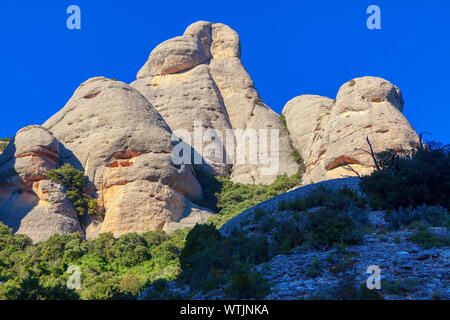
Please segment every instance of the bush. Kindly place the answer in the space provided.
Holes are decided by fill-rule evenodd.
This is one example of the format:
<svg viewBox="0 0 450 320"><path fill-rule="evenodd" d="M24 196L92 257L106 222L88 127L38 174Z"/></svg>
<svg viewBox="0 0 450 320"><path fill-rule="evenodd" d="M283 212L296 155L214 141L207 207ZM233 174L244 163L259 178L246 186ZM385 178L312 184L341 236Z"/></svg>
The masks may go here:
<svg viewBox="0 0 450 320"><path fill-rule="evenodd" d="M417 230L414 234L409 237L408 240L413 242L421 246L425 249L429 249L435 247L450 246L450 235L441 235L432 233L426 225L419 223L415 223L414 226Z"/></svg>
<svg viewBox="0 0 450 320"><path fill-rule="evenodd" d="M99 213L97 201L94 199L84 191L87 179L86 178L83 171L74 169L71 165L66 163L58 169L51 170L46 173L47 178L53 181L60 182L66 189L65 193L72 202L78 212L79 216L82 216L86 214L95 215Z"/></svg>
<svg viewBox="0 0 450 320"><path fill-rule="evenodd" d="M423 205L414 209L410 208L403 209L403 208L389 212L386 216L390 228L397 230L403 227L408 226L414 222L419 221L426 224L436 227L450 227L450 215L448 211L444 208L440 206L431 206Z"/></svg>
<svg viewBox="0 0 450 320"><path fill-rule="evenodd" d="M361 227L348 211L333 209L322 209L304 216L301 222L302 227L300 231L303 236L305 243L314 247L319 248L341 245L351 245L358 244L362 240L363 234Z"/></svg>
<svg viewBox="0 0 450 320"><path fill-rule="evenodd" d="M159 278L171 280L177 278L181 270L179 264L179 255L183 246L188 230L179 230L169 235L162 231L148 232L141 235L134 233L124 235L116 240L111 233L100 234L98 238L90 240L84 240L80 234L55 235L44 241L33 244L29 238L23 235L13 235L11 229L0 223L0 280L5 283L0 285L0 299L116 299L127 299L136 298L137 294L145 288L147 284ZM69 275L66 271L69 265L74 265L80 267L82 284L81 290L69 290L65 285Z"/></svg>
<svg viewBox="0 0 450 320"><path fill-rule="evenodd" d="M404 278L406 279L395 280L387 279L383 279L381 284L381 288L383 292L390 294L400 295L401 294L406 294L415 291L417 287L421 284L421 281L417 279L413 278Z"/></svg>
<svg viewBox="0 0 450 320"><path fill-rule="evenodd" d="M318 187L310 191L306 196L297 198L290 201L279 201L278 210L283 211L287 210L301 212L311 208L324 206L330 208L339 209L348 208L354 206L365 209L367 201L363 197L359 196L357 192L346 187L338 190L333 190L323 186L318 186Z"/></svg>
<svg viewBox="0 0 450 320"><path fill-rule="evenodd" d="M380 171L375 171L370 175L361 178L360 185L361 190L368 195L371 204L374 209L382 209L394 210L400 208L417 207L425 204L431 206L435 206L439 205L450 210L450 159L449 146L442 147L440 143L428 142L427 147L415 149L410 156L406 156L394 158L385 155L394 153L392 152L386 152L380 155L382 167Z"/></svg>
<svg viewBox="0 0 450 320"><path fill-rule="evenodd" d="M261 275L254 270L253 266L268 259L268 244L266 239L262 237L248 237L244 233L235 231L228 237L223 237L213 225L196 225L190 232L186 238L186 244L180 256L182 271L180 279L188 284L191 288L205 291L214 290L230 282L230 285L226 291L229 296L234 298L263 297L267 289L262 279Z"/></svg>
<svg viewBox="0 0 450 320"><path fill-rule="evenodd" d="M216 177L221 183L222 187L220 193L216 193L217 197L217 207L221 210L214 217L210 218L209 222L214 224L218 229L225 223L240 213L260 203L287 191L300 183L304 169L300 167L298 172L294 175L290 177L286 175L280 175L271 185L253 185L238 183L234 183L228 178Z"/></svg>

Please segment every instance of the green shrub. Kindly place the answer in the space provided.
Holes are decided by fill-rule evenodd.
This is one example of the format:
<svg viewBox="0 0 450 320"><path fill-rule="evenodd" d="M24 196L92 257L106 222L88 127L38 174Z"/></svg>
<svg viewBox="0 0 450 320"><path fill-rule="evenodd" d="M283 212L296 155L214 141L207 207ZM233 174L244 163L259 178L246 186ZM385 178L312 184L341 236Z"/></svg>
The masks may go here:
<svg viewBox="0 0 450 320"><path fill-rule="evenodd" d="M285 128L287 130L288 130L286 120L284 114L281 113L279 116L280 121L284 129Z"/></svg>
<svg viewBox="0 0 450 320"><path fill-rule="evenodd" d="M216 178L222 185L220 193L216 193L217 197L217 208L221 211L210 219L209 222L214 224L218 229L225 223L240 213L262 202L287 191L300 183L303 172L303 168L299 168L299 171L294 175L290 177L286 175L278 176L276 180L270 185L254 185L238 183L233 183L229 178L217 177Z"/></svg>
<svg viewBox="0 0 450 320"><path fill-rule="evenodd" d="M355 206L359 208L365 208L367 202L363 197L359 196L357 192L346 187L338 190L333 190L323 186L318 186L318 187L310 191L306 196L297 198L290 201L279 201L278 210L283 211L285 210L301 212L314 207L325 207L337 209L349 208L350 207Z"/></svg>
<svg viewBox="0 0 450 320"><path fill-rule="evenodd" d="M450 155L448 146L442 147L440 143L428 142L427 147L415 149L410 156L406 155L395 158L390 158L385 154L394 154L391 150L380 155L382 167L380 171L375 171L370 175L361 178L360 185L361 190L368 195L371 204L374 209L385 209L394 210L401 207L406 208L410 207L414 208L424 204L431 206L435 206L439 205L450 210Z"/></svg>
<svg viewBox="0 0 450 320"><path fill-rule="evenodd" d="M412 223L418 221L422 222L435 227L450 227L450 215L448 211L444 208L440 206L431 206L423 205L414 209L410 208L403 209L403 208L389 212L386 216L389 227L396 230L408 226Z"/></svg>
<svg viewBox="0 0 450 320"><path fill-rule="evenodd" d="M231 276L231 283L227 290L228 295L234 297L238 297L242 299L248 299L253 298L262 297L267 294L268 289L268 285L265 281L261 274L252 270L250 266L247 266L245 270L236 273Z"/></svg>
<svg viewBox="0 0 450 320"><path fill-rule="evenodd" d="M60 182L66 189L65 193L72 202L78 212L79 216L82 216L86 214L92 215L96 215L99 213L97 201L84 191L86 186L86 178L83 171L74 169L71 165L66 163L58 169L51 170L46 173L46 175L50 180Z"/></svg>
<svg viewBox="0 0 450 320"><path fill-rule="evenodd" d="M442 235L432 233L426 225L419 223L414 223L414 227L418 230L407 239L421 246L425 249L429 249L435 247L450 246L450 237L448 234Z"/></svg>
<svg viewBox="0 0 450 320"><path fill-rule="evenodd" d="M6 285L2 293L0 293L0 300L78 300L79 296L74 290L70 289L65 285L57 284L50 286L45 287L40 284L38 279L34 278L26 278L22 280L15 286L10 287Z"/></svg>
<svg viewBox="0 0 450 320"><path fill-rule="evenodd" d="M386 293L391 294L400 295L413 292L421 283L422 282L418 279L414 278L404 278L406 279L395 280L387 279L383 279L381 283L381 290Z"/></svg>
<svg viewBox="0 0 450 320"><path fill-rule="evenodd" d="M363 235L363 231L357 221L350 212L344 210L334 209L322 209L304 216L301 223L302 225L301 233L304 239L305 243L314 247L319 248L341 245L353 245L361 242Z"/></svg>
<svg viewBox="0 0 450 320"><path fill-rule="evenodd" d="M231 284L226 293L231 297L238 298L255 297L262 297L267 289L262 279L261 275L254 271L253 266L269 259L268 250L268 243L266 237L256 237L248 236L242 232L236 231L232 232L229 237L222 237L215 227L215 225L196 225L190 232L186 238L186 242L180 256L180 261L182 269L180 280L187 283L191 288L205 291L214 290L218 287L227 283Z"/></svg>
<svg viewBox="0 0 450 320"><path fill-rule="evenodd" d="M306 275L311 278L315 278L320 275L321 271L322 271L318 260L314 257L314 258L311 264L308 268L306 272Z"/></svg>
<svg viewBox="0 0 450 320"><path fill-rule="evenodd" d="M100 234L98 238L90 240L84 240L80 234L55 235L44 241L33 244L29 238L23 235L13 235L11 229L0 223L0 281L6 283L0 285L0 299L134 299L148 284L159 278L170 280L176 279L180 273L179 256L189 230L178 230L169 235L161 231L147 232L141 235L134 233L124 235L116 239L109 233ZM69 275L66 271L69 265L79 266L81 273L82 285L81 290L69 290L65 285Z"/></svg>
<svg viewBox="0 0 450 320"><path fill-rule="evenodd" d="M298 227L298 223L292 218L286 219L272 224L271 228L273 229L272 235L274 240L275 240L279 247L278 249L278 253L283 254L289 254L290 250L298 246L302 243L304 235L299 232Z"/></svg>

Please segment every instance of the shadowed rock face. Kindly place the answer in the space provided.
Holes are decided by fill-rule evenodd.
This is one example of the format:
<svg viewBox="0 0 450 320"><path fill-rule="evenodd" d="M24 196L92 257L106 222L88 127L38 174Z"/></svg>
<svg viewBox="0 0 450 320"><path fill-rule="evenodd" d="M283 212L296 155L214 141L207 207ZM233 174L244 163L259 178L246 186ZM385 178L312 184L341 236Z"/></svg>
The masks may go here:
<svg viewBox="0 0 450 320"><path fill-rule="evenodd" d="M374 166L366 139L369 138L375 152L379 152L389 149L401 149L408 150L418 145L418 136L401 112L403 108L403 100L400 90L389 82L383 79L374 77L363 77L354 79L346 83L340 88L335 101L325 97L306 95L297 97L288 102L283 110L294 145L300 152L306 163L307 170L303 180L304 184L355 175L349 167L361 174L367 174L374 170Z"/></svg>
<svg viewBox="0 0 450 320"><path fill-rule="evenodd" d="M297 172L297 166L291 157L292 149L287 132L282 126L278 115L262 102L252 80L241 63L240 58L241 51L239 37L236 32L224 24L199 21L189 26L181 37L171 39L156 47L151 53L148 60L139 72L136 80L131 85L140 91L154 106L173 130L185 129L193 135L194 121L201 121L203 132L214 128L222 135L214 141L222 141L224 146L220 155L212 154L206 156L204 150L215 143L208 139L196 145L194 141L185 141L194 147L198 153L203 154L206 162L215 174L225 176L233 165L233 171L231 177L233 181L254 184L268 184L274 181L278 175L285 174L291 175ZM258 159L257 163L249 163L249 146L256 144L247 140L242 144L245 148L245 163L240 163L235 155L239 140L234 135L228 136L233 144L227 144L227 129L275 129L279 131L279 162L274 173L268 173L263 169L270 165ZM268 155L272 152L270 136L266 134L268 141ZM231 159L226 165L226 159Z"/></svg>
<svg viewBox="0 0 450 320"><path fill-rule="evenodd" d="M192 207L190 199L202 198L202 190L194 176L190 165L175 165L171 159L172 144L171 131L163 119L148 101L135 89L121 82L99 77L91 79L80 85L64 108L48 120L44 126L56 136L66 152L61 154L61 160L83 168L91 183L91 187L97 193L99 204L105 208L105 218L100 228L97 223L92 224L93 232L88 225L87 233L89 237L95 236L97 232L111 232L116 236L130 232L142 232L152 230L172 228L172 224L183 225L179 221L190 214L185 211Z"/></svg>
<svg viewBox="0 0 450 320"><path fill-rule="evenodd" d="M45 240L53 234L63 233L82 232L79 223L77 213L71 202L67 198L61 185L46 179L45 172L58 168L59 156L58 142L52 134L44 128L39 126L28 126L19 131L0 157L0 221L11 227L15 233L26 234L34 241Z"/></svg>

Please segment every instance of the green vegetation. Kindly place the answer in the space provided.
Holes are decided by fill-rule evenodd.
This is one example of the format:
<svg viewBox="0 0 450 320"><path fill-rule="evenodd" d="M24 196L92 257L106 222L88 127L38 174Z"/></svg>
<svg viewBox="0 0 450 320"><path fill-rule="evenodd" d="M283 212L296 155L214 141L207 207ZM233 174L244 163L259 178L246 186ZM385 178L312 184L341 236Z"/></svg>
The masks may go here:
<svg viewBox="0 0 450 320"><path fill-rule="evenodd" d="M160 278L170 280L176 279L180 272L179 254L183 247L188 230L180 230L168 235L162 231L148 232L139 235L135 233L124 235L115 240L111 233L101 234L97 239L89 240L83 240L81 234L55 235L47 240L33 245L28 237L21 235L13 235L12 230L0 223L0 300L5 299L135 299L138 294L151 283ZM71 290L67 288L66 283L69 276L67 269L71 264L80 267L82 281L80 290Z"/></svg>
<svg viewBox="0 0 450 320"><path fill-rule="evenodd" d="M379 165L381 167L379 171L375 171L369 176L362 177L360 184L361 190L367 194L371 204L374 209L386 210L395 210L401 207L406 208L413 208L425 204L431 206L439 205L450 210L450 157L449 146L443 146L439 143L429 142L426 147L418 148L409 155L405 154L401 155L394 151L390 150L377 155Z"/></svg>
<svg viewBox="0 0 450 320"><path fill-rule="evenodd" d="M300 197L288 202L282 201L279 203L278 208L281 212L286 210L299 212L316 207L325 207L333 209L342 209L354 206L361 208L365 208L368 202L355 191L350 189L346 186L338 190L332 190L323 186L319 186L310 192L304 197Z"/></svg>
<svg viewBox="0 0 450 320"><path fill-rule="evenodd" d="M440 206L432 206L422 205L414 209L412 208L405 208L407 209L400 208L396 210L388 212L386 216L390 228L397 230L403 227L407 227L416 222L421 222L427 225L437 227L450 227L450 215L447 209Z"/></svg>
<svg viewBox="0 0 450 320"><path fill-rule="evenodd" d="M287 191L300 183L303 172L303 167L300 167L297 173L289 178L287 175L278 176L276 180L270 185L254 185L238 183L234 183L227 177L214 177L220 184L220 191L215 193L217 201L216 205L219 210L215 216L210 218L209 222L214 224L218 228L231 219L240 213L254 206L259 203L267 200L271 198ZM217 190L215 185L213 190Z"/></svg>
<svg viewBox="0 0 450 320"><path fill-rule="evenodd" d="M421 284L421 280L414 278L404 278L406 279L396 280L392 280L386 279L382 280L381 284L381 288L383 292L390 294L400 295L409 293L415 291L417 287Z"/></svg>
<svg viewBox="0 0 450 320"><path fill-rule="evenodd" d="M260 208L241 223L241 227L251 227L251 232L234 231L228 236L221 235L217 229L230 219L261 202L283 193L299 184L304 169L300 155L296 150L291 155L299 165L299 173L290 177L282 174L271 185L249 185L231 182L229 177L215 177L208 174L200 167L193 167L204 192L204 199L195 203L218 212L207 224L176 231L169 235L162 231L147 232L142 234L130 233L116 239L108 232L95 239L85 241L80 234L57 235L34 245L26 235L12 235L12 230L0 223L0 299L134 299L146 288L151 287L147 299L189 298L198 292L218 294L230 299L264 298L268 291L268 284L254 266L269 261L275 254L289 254L292 249L307 250L312 247L320 249L335 247L339 251L327 257L327 262L334 265L329 271L337 274L340 280L337 286L309 297L315 299L383 299L377 290L369 290L357 282L354 264L350 255L341 260L340 256L347 246L360 243L363 234L369 230L364 212L370 204L373 208L388 210L387 220L391 229L412 226L417 231L408 239L426 248L450 245L448 236L430 233L429 226L449 226L449 189L450 173L448 149L435 144L428 144L427 148L419 148L409 157L400 158L390 151L377 155L381 170L361 179L361 189L366 193L368 201L357 192L347 187L337 190L321 187L314 188L303 197L279 203L278 210L287 217L281 219ZM50 171L47 178L63 183L66 193L82 217L91 214L98 214L97 202L87 193L86 178L82 172L64 164L60 169ZM418 284L408 278L401 282L385 281L386 292L397 293L412 292ZM66 283L70 276L67 271L72 264L81 270L81 289L73 290L67 288ZM313 258L305 273L312 278L319 276L326 267ZM169 289L168 281L175 281L181 287L189 287L188 296L178 296Z"/></svg>
<svg viewBox="0 0 450 320"><path fill-rule="evenodd" d="M303 166L303 160L299 152L297 151L299 150L294 149L291 153L291 155L296 163L300 166Z"/></svg>
<svg viewBox="0 0 450 320"><path fill-rule="evenodd" d="M262 298L267 292L267 287L260 273L256 272L252 266L268 260L269 256L268 251L269 246L265 237L247 237L244 233L236 232L224 238L212 224L207 225L196 225L187 236L185 246L180 255L180 260L182 271L180 277L181 281L188 284L193 290L215 290L220 286L228 285L225 289L226 295L230 298Z"/></svg>
<svg viewBox="0 0 450 320"><path fill-rule="evenodd" d="M362 209L366 207L366 201L356 193L348 188L334 190L321 186L310 191L306 196L288 201L280 201L278 209L282 211L294 211L295 215L288 215L280 221L258 209L254 214L255 232L262 234L270 235L276 244L278 253L287 254L294 248L299 246L321 248L336 247L340 248L349 245L358 244L362 239L363 234L368 230L367 221Z"/></svg>
<svg viewBox="0 0 450 320"><path fill-rule="evenodd" d="M80 217L84 216L86 213L90 215L95 215L99 214L97 200L85 192L86 182L87 180L83 171L74 169L70 164L64 164L58 169L51 170L46 173L48 179L59 182L66 188L65 192L69 200L71 200L77 210Z"/></svg>
<svg viewBox="0 0 450 320"><path fill-rule="evenodd" d="M430 231L428 226L419 222L414 222L413 227L417 230L414 234L410 236L408 240L409 240L421 246L425 249L429 249L435 247L450 246L450 236L447 234L443 235L435 234Z"/></svg>
<svg viewBox="0 0 450 320"><path fill-rule="evenodd" d="M383 296L379 293L379 290L372 290L368 289L365 283L361 284L357 279L359 275L355 267L355 263L348 254L344 256L337 256L332 258L337 260L334 266L330 268L330 272L336 276L339 280L337 284L330 287L321 288L311 295L306 298L312 300L384 300Z"/></svg>
<svg viewBox="0 0 450 320"><path fill-rule="evenodd" d="M287 130L288 130L285 116L283 116L285 115L281 113L279 117L281 123L283 127Z"/></svg>
<svg viewBox="0 0 450 320"><path fill-rule="evenodd" d="M306 274L307 276L311 278L315 278L321 274L322 270L320 266L319 262L315 257L306 272Z"/></svg>
<svg viewBox="0 0 450 320"><path fill-rule="evenodd" d="M6 148L8 144L12 139L13 138L0 138L0 153L2 153Z"/></svg>

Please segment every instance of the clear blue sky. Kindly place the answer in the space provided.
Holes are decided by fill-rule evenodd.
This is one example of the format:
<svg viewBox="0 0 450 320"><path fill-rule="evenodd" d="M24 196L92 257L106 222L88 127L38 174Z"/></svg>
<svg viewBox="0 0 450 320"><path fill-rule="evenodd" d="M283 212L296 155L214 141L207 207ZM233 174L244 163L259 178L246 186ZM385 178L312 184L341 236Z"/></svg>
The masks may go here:
<svg viewBox="0 0 450 320"><path fill-rule="evenodd" d="M406 1L363 1L237 1L106 1L80 0L36 1L0 0L0 67L1 73L0 86L2 121L0 137L13 136L18 129L29 124L40 124L64 106L80 83L93 76L113 77L128 83L132 82L153 48L162 41L181 34L188 25L198 20L226 23L237 31L241 37L243 63L253 79L264 101L278 113L287 101L300 94L317 94L334 98L339 87L345 82L355 77L370 75L385 78L401 88L405 101L404 113L416 130L431 132L434 139L450 144L450 111L450 0ZM68 30L66 26L66 7L76 3L81 9L81 30ZM381 30L368 30L366 26L366 7L376 3L381 9Z"/></svg>

